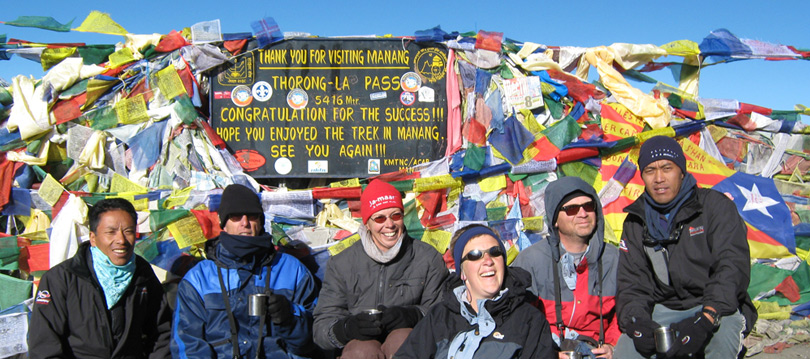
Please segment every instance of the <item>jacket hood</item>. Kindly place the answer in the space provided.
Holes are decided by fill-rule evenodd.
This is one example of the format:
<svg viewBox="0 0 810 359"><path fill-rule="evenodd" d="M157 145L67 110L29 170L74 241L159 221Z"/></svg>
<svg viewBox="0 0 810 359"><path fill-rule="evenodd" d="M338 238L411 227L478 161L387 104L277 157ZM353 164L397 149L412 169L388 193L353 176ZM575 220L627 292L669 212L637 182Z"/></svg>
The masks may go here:
<svg viewBox="0 0 810 359"><path fill-rule="evenodd" d="M563 200L567 196L572 193L579 191L590 197L598 204L600 204L598 195L593 187L578 177L570 176L562 177L548 185L545 190L545 206L546 214L544 222L549 232L549 242L552 246L552 256L555 262L559 261L560 256L559 245L560 241L558 231L554 224ZM590 249L587 256L589 262L595 262L602 254L604 250L604 220L603 211L601 205L596 205L596 228L589 242Z"/></svg>

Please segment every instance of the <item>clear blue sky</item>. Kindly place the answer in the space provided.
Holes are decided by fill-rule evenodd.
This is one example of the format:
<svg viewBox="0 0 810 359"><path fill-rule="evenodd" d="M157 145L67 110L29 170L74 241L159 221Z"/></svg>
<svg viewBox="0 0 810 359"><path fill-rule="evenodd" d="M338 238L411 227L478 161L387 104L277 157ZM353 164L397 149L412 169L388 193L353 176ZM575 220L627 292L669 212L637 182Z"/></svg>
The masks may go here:
<svg viewBox="0 0 810 359"><path fill-rule="evenodd" d="M78 27L91 10L106 12L129 32L135 34L167 33L204 21L220 19L223 32L251 32L250 23L263 17L273 17L284 31L301 31L321 36L378 35L410 36L416 31L440 25L446 32L483 30L503 32L509 38L555 46L574 46L589 47L622 43L662 45L671 41L685 39L699 43L714 29L725 28L740 37L810 49L810 34L807 17L810 12L810 0L760 1L695 0L646 2L621 0L611 1L476 1L413 0L407 1L328 1L322 0L300 1L117 1L11 1L5 0L0 21L11 21L20 16L51 16L63 24L75 19L72 27ZM704 68L701 75L700 97L733 99L779 110L792 110L795 103L810 106L810 61L786 61L747 60ZM62 33L31 28L21 28L0 24L0 35L36 42L84 42L90 44L112 44L124 41L121 36L76 32ZM37 63L16 56L9 61L0 61L0 77L10 82L15 75L41 77L45 74ZM677 85L667 69L648 74L666 84ZM630 81L633 85L647 92L651 86Z"/></svg>

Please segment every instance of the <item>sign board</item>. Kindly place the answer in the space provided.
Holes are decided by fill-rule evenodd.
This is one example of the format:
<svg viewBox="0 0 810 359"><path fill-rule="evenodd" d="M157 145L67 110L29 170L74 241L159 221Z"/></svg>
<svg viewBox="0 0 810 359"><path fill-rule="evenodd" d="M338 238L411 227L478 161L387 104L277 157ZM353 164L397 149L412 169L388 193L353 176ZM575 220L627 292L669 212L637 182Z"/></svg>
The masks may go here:
<svg viewBox="0 0 810 359"><path fill-rule="evenodd" d="M211 116L212 126L232 150L246 172L257 178L298 177L362 178L407 168L443 157L447 145L446 134L447 101L446 97L447 51L443 44L431 43L417 43L407 39L383 39L352 38L348 39L299 39L282 41L235 58L232 64L221 69L211 80Z"/></svg>

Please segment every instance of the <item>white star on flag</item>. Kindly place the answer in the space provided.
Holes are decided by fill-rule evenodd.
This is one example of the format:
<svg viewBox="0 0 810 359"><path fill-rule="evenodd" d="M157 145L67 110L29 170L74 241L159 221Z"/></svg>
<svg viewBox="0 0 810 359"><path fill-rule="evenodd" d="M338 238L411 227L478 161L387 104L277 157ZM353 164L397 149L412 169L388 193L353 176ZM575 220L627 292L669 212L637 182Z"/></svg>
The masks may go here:
<svg viewBox="0 0 810 359"><path fill-rule="evenodd" d="M762 196L756 184L755 183L750 191L742 186L736 185L746 199L746 202L742 211L756 210L773 219L773 216L767 211L767 207L779 204L779 202L769 197Z"/></svg>

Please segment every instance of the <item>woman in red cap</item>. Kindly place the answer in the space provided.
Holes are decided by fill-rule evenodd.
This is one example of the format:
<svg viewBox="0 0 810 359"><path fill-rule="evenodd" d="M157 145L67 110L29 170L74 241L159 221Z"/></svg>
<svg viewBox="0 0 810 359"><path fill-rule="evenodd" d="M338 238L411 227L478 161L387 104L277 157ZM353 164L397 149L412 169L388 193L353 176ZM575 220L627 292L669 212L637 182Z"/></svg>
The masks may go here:
<svg viewBox="0 0 810 359"><path fill-rule="evenodd" d="M391 358L416 324L424 315L429 307L440 300L441 286L448 273L440 254L431 246L408 236L404 224L404 211L401 194L391 185L380 180L373 180L361 194L361 214L363 223L358 232L361 239L328 261L324 280L315 312L314 340L322 349L342 351L341 357L345 359L362 358ZM381 314L369 314L370 309L382 310Z"/></svg>

